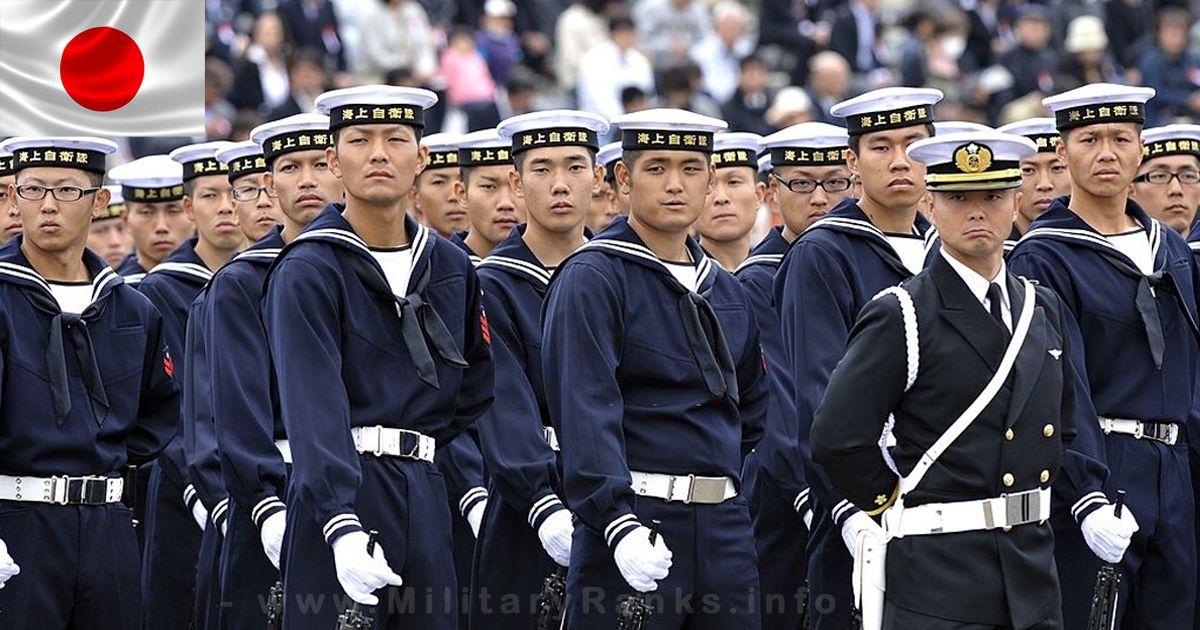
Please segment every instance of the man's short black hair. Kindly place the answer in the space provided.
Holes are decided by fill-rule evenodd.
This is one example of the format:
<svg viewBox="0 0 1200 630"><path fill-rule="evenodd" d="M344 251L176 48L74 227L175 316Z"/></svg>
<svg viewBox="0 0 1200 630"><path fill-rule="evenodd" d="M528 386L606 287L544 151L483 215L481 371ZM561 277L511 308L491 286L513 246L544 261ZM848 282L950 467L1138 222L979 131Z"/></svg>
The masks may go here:
<svg viewBox="0 0 1200 630"><path fill-rule="evenodd" d="M744 72L748 66L756 65L766 67L764 60L756 54L752 53L741 58L738 63L740 71Z"/></svg>
<svg viewBox="0 0 1200 630"><path fill-rule="evenodd" d="M627 15L617 15L610 18L608 24L610 33L614 33L620 31L624 31L635 30L635 24L632 18Z"/></svg>

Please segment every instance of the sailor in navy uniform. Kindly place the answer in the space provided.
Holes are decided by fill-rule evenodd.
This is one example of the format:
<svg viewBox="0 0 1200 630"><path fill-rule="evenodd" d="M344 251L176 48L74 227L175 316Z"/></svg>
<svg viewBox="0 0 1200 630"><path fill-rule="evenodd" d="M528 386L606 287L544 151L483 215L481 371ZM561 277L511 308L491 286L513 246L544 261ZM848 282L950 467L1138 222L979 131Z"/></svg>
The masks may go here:
<svg viewBox="0 0 1200 630"><path fill-rule="evenodd" d="M526 215L523 202L514 195L509 179L512 168L511 145L492 128L463 135L458 142L461 179L454 185L460 202L470 218L470 228L465 234L459 233L464 248L475 258L481 259L489 255L496 245L507 237L516 225L525 221Z"/></svg>
<svg viewBox="0 0 1200 630"><path fill-rule="evenodd" d="M602 146L597 153L597 163L605 167L605 181L613 191L617 213L622 216L629 216L629 195L621 191L620 187L616 184L615 173L615 164L620 161L623 151L620 140ZM597 233L602 230L597 230L589 225L590 229Z"/></svg>
<svg viewBox="0 0 1200 630"><path fill-rule="evenodd" d="M245 237L235 219L226 165L215 158L215 153L230 143L212 142L185 146L171 152L171 158L183 166L184 211L195 222L197 235L187 240L144 277L137 287L163 314L168 345L179 350L176 362L181 385L188 383L186 348L187 321L192 303L216 270L245 243ZM188 481L186 458L182 430L153 465L146 499L145 546L142 578L147 630L184 627L194 617L197 562L202 533L220 497L198 494L196 487Z"/></svg>
<svg viewBox="0 0 1200 630"><path fill-rule="evenodd" d="M1147 130L1142 131L1143 157L1133 184L1131 198L1151 216L1186 239L1191 229L1200 206L1200 125L1188 124L1174 124Z"/></svg>
<svg viewBox="0 0 1200 630"><path fill-rule="evenodd" d="M1118 626L1150 628L1186 628L1191 626L1196 590L1195 543L1186 438L1183 425L1189 421L1200 353L1193 328L1196 317L1196 271L1185 241L1126 198L1143 153L1139 133L1153 89L1094 83L1042 101L1054 113L1062 138L1057 150L1072 172L1072 198L1060 198L1035 222L1009 257L1009 268L1057 291L1080 330L1081 370L1085 373L1098 419L1079 428L1081 439L1088 430L1099 447L1095 455L1111 469L1103 487L1063 501L1075 519L1056 522L1056 556L1060 573L1066 628L1085 627L1099 561L1119 562L1122 575ZM1120 520L1108 500L1119 490L1127 491L1127 505Z"/></svg>
<svg viewBox="0 0 1200 630"><path fill-rule="evenodd" d="M469 218L456 193L455 183L460 181L457 144L462 135L451 133L437 133L422 137L421 144L428 149L428 164L417 178L414 190L414 208L418 221L432 229L444 238L450 238L457 232L467 230L470 225Z"/></svg>
<svg viewBox="0 0 1200 630"><path fill-rule="evenodd" d="M110 191L110 199L106 207L96 211L93 215L88 238L87 247L102 257L112 268L118 269L132 251L132 238L129 234L125 220L126 208L120 185L109 185L104 187Z"/></svg>
<svg viewBox="0 0 1200 630"><path fill-rule="evenodd" d="M787 365L794 386L800 456L809 484L814 520L810 533L808 577L813 626L817 630L842 630L850 625L852 598L850 583L854 534L871 520L833 489L821 471L812 464L809 435L812 419L833 368L842 356L851 327L861 308L877 293L910 277L921 270L925 254L923 238L930 225L917 211L917 203L925 194L923 164L911 160L904 151L910 143L930 136L934 105L941 99L941 92L932 89L883 88L835 105L833 112L847 121L848 141L847 165L853 177L861 178L863 193L859 201L849 197L814 224L795 243L785 257L776 278L774 294L778 306Z"/></svg>
<svg viewBox="0 0 1200 630"><path fill-rule="evenodd" d="M1061 196L1069 195L1071 191L1070 175L1066 165L1058 156L1056 152L1059 135L1053 118L1031 118L1000 127L997 131L1026 137L1035 143L1038 150L1036 154L1022 160L1020 167L1022 172L1021 201L1011 235L1005 243L1005 254L1010 252L1035 219L1047 210L1054 199Z"/></svg>
<svg viewBox="0 0 1200 630"><path fill-rule="evenodd" d="M541 361L543 300L553 271L572 252L586 241L585 222L593 188L601 181L602 171L594 162L599 138L608 131L608 123L598 116L581 111L553 110L522 115L502 121L497 131L510 142L515 164L513 189L526 205L530 222L516 230L477 267L491 333L497 392L504 392L476 425L492 482L475 555L471 627L486 630L528 630L537 624L537 610L533 606L546 578L569 563L573 530L572 515L562 502L558 438L547 411Z"/></svg>
<svg viewBox="0 0 1200 630"><path fill-rule="evenodd" d="M798 420L795 409L793 380L787 363L773 291L774 278L790 245L813 223L842 201L850 187L850 173L845 164L848 138L845 129L824 123L810 122L789 127L763 138L764 158L771 163L769 196L774 198L785 225L772 229L736 271L758 316L771 391L763 438L747 460L744 477L754 522L761 585L760 606L766 627L794 630L801 627L803 610L807 604L801 589L806 583L808 531L813 515L809 502L809 488L797 447Z"/></svg>
<svg viewBox="0 0 1200 630"><path fill-rule="evenodd" d="M328 629L341 610L305 605L312 597L343 598L374 606L378 626L405 625L433 630L456 628L458 607L445 483L433 460L436 447L448 444L486 410L492 399L492 368L477 278L465 253L405 215L402 204L427 153L417 145L425 111L437 98L427 90L386 86L362 86L327 92L316 99L318 111L329 115L334 144L325 152L346 190L347 205L330 204L281 253L266 281L263 314L278 383L280 407L294 462L288 498L284 627ZM381 532L373 556L366 553L369 529Z"/></svg>
<svg viewBox="0 0 1200 630"><path fill-rule="evenodd" d="M286 242L294 238L328 203L342 200L342 186L329 169L324 150L332 142L326 115L300 114L261 125L251 131L251 139L262 151L267 171L262 177L267 194L278 201L283 225L272 229L244 251L234 256L211 280L207 292L204 335L210 347L221 349L209 355L211 403L224 485L230 498L222 552L220 628L255 630L265 627L266 613L261 604L281 575L279 565L286 520L287 468L291 453L281 418L266 335L261 318L262 285L268 270Z"/></svg>
<svg viewBox="0 0 1200 630"><path fill-rule="evenodd" d="M612 122L621 129L624 154L617 168L618 185L631 193L631 213L581 248L559 268L545 300L542 356L547 404L561 443L567 506L577 517L567 581L569 629L610 629L615 626L617 601L631 593L652 591L650 628L743 629L760 627L753 532L739 477L743 458L760 438L768 393L754 308L735 278L708 259L687 232L702 210L714 174L709 158L714 133L725 128L725 122L681 110L659 109L621 116ZM656 540L649 539L654 520L662 522Z"/></svg>
<svg viewBox="0 0 1200 630"><path fill-rule="evenodd" d="M12 167L12 154L5 152L0 152L0 246L5 244L22 231L20 216L14 201L9 199L8 186L15 181L14 171Z"/></svg>
<svg viewBox="0 0 1200 630"><path fill-rule="evenodd" d="M0 557L0 625L11 630L86 628L125 630L142 628L137 543L130 510L122 504L123 468L152 460L175 434L179 413L178 391L172 376L175 364L168 350L163 319L145 297L124 283L103 259L85 248L91 212L106 205L110 194L101 188L106 156L116 151L115 143L97 138L20 138L12 138L0 145L15 154L16 184L7 188L23 218L24 232L0 249L0 368L4 375L0 394L0 537L8 549ZM8 559L9 554L21 570L18 575Z"/></svg>
<svg viewBox="0 0 1200 630"><path fill-rule="evenodd" d="M1060 469L1064 443L1074 439L1078 394L1088 401L1070 361L1069 315L1054 292L1021 279L1005 270L1003 243L1011 230L1022 186L1021 160L1037 153L1036 144L1022 136L979 131L941 135L911 144L908 155L926 164L932 220L939 226L940 248L925 270L898 286L883 291L863 309L852 330L845 355L832 374L811 429L813 456L835 487L868 516L883 519L884 530L873 524L861 535L887 542L885 629L1063 628L1050 523L1051 484ZM884 430L895 434L896 447L886 450L878 443ZM929 450L932 464L918 464Z"/></svg>
<svg viewBox="0 0 1200 630"><path fill-rule="evenodd" d="M621 154L620 142L613 142L601 147L596 154L596 164L605 168L604 177L601 183L593 193L586 223L587 228L594 233L602 231L608 227L616 217L627 213L622 211L622 206L619 201L618 192L615 182L615 174L611 169L619 159Z"/></svg>
<svg viewBox="0 0 1200 630"><path fill-rule="evenodd" d="M758 134L739 132L725 132L716 135L711 159L717 175L703 213L693 226L693 230L706 254L731 273L748 257L751 246L751 232L757 219L758 211L765 199L766 185L759 182L757 176L757 160L761 138Z"/></svg>
<svg viewBox="0 0 1200 630"><path fill-rule="evenodd" d="M138 284L149 270L164 260L195 232L195 223L183 209L183 166L166 155L151 155L114 167L108 176L121 187L127 206L126 223L134 242L134 249L116 270L129 284Z"/></svg>

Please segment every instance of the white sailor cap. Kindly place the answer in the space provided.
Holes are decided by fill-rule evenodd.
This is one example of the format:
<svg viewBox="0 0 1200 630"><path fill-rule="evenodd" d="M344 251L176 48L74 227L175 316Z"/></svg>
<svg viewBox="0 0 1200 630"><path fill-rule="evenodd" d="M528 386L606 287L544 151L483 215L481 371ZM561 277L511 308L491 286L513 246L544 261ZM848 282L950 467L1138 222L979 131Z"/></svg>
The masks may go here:
<svg viewBox="0 0 1200 630"><path fill-rule="evenodd" d="M1192 124L1173 124L1144 130L1142 134L1143 146L1143 161L1171 155L1187 155L1200 157L1200 125Z"/></svg>
<svg viewBox="0 0 1200 630"><path fill-rule="evenodd" d="M711 157L711 163L717 168L744 166L756 171L758 167L757 160L762 137L757 134L745 132L723 132L715 135Z"/></svg>
<svg viewBox="0 0 1200 630"><path fill-rule="evenodd" d="M548 110L517 115L503 121L497 126L497 131L501 137L511 140L511 147L514 154L535 148L561 146L583 146L596 151L599 147L599 137L608 131L609 124L603 117L589 112L574 110Z"/></svg>
<svg viewBox="0 0 1200 630"><path fill-rule="evenodd" d="M941 90L926 88L889 87L871 91L851 99L839 103L830 108L830 114L846 119L848 134L852 136L872 132L932 123L934 119L933 107L944 98Z"/></svg>
<svg viewBox="0 0 1200 630"><path fill-rule="evenodd" d="M196 178L215 175L227 175L228 171L227 165L216 158L217 151L224 149L234 144L226 141L213 141L188 145L175 149L169 154L170 158L183 165L183 181L186 182Z"/></svg>
<svg viewBox="0 0 1200 630"><path fill-rule="evenodd" d="M848 141L847 129L830 124L818 122L807 122L787 127L763 138L761 146L770 152L773 169L788 166L825 166L845 164Z"/></svg>
<svg viewBox="0 0 1200 630"><path fill-rule="evenodd" d="M113 168L109 173L109 178L122 187L122 194L127 203L132 202L149 203L180 200L185 196L182 182L183 166L166 155L149 155Z"/></svg>
<svg viewBox="0 0 1200 630"><path fill-rule="evenodd" d="M611 120L612 124L621 130L622 149L626 151L651 150L681 150L711 153L714 134L729 127L725 121L681 109L657 108L622 115Z"/></svg>
<svg viewBox="0 0 1200 630"><path fill-rule="evenodd" d="M773 171L772 153L768 151L760 155L757 162L758 167L757 171L761 174L766 174Z"/></svg>
<svg viewBox="0 0 1200 630"><path fill-rule="evenodd" d="M0 150L0 176L13 175L12 153L8 151L4 151Z"/></svg>
<svg viewBox="0 0 1200 630"><path fill-rule="evenodd" d="M469 167L512 164L512 153L510 141L500 137L496 129L486 129L466 134L461 137L458 143L458 159L460 167Z"/></svg>
<svg viewBox="0 0 1200 630"><path fill-rule="evenodd" d="M1096 83L1083 86L1064 93L1042 99L1042 105L1054 113L1057 128L1060 132L1082 126L1105 123L1128 122L1145 124L1145 104L1157 93L1153 88L1128 86L1106 83Z"/></svg>
<svg viewBox="0 0 1200 630"><path fill-rule="evenodd" d="M428 149L428 155L425 170L444 168L459 168L458 144L463 135L454 133L436 133L422 137L420 144Z"/></svg>
<svg viewBox="0 0 1200 630"><path fill-rule="evenodd" d="M18 136L0 142L0 151L4 151L12 154L12 169L14 173L25 168L36 167L56 167L73 168L104 175L106 156L115 152L118 146L110 140L94 137L44 137Z"/></svg>
<svg viewBox="0 0 1200 630"><path fill-rule="evenodd" d="M995 190L1020 187L1022 179L1019 161L1037 153L1036 145L1026 137L991 131L940 135L917 141L908 147L907 152L911 158L926 165L926 188L933 192Z"/></svg>
<svg viewBox="0 0 1200 630"><path fill-rule="evenodd" d="M941 135L954 133L975 132L984 132L993 131L993 128L983 124L967 121L939 121L933 123L936 135Z"/></svg>
<svg viewBox="0 0 1200 630"><path fill-rule="evenodd" d="M215 154L216 159L226 164L228 168L228 178L231 183L238 178L267 171L267 164L261 147L255 142L248 140L240 142L233 143L228 146L218 150Z"/></svg>
<svg viewBox="0 0 1200 630"><path fill-rule="evenodd" d="M330 130L335 130L346 126L362 124L402 124L420 128L424 128L424 111L436 103L439 98L431 91L419 88L382 85L364 85L325 92L315 99L315 106L320 113L330 116Z"/></svg>
<svg viewBox="0 0 1200 630"><path fill-rule="evenodd" d="M1027 137L1037 145L1039 152L1054 152L1061 135L1056 127L1055 119L1047 117L1040 117L1021 120L1001 127L996 131Z"/></svg>
<svg viewBox="0 0 1200 630"><path fill-rule="evenodd" d="M250 139L260 146L267 164L271 165L278 156L291 152L313 150L323 150L332 144L332 135L329 130L329 117L323 114L313 113L302 113L259 125L250 132Z"/></svg>
<svg viewBox="0 0 1200 630"><path fill-rule="evenodd" d="M107 185L102 187L110 192L110 198L108 204L104 207L92 210L92 220L97 221L109 219L114 219L123 217L126 212L126 208L120 185Z"/></svg>

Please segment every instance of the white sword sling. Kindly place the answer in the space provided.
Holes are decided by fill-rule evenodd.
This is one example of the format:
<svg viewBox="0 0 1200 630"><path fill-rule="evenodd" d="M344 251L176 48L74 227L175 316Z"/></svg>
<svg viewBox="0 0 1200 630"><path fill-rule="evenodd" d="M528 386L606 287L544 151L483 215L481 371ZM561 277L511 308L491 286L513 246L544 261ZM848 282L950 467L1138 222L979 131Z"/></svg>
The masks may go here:
<svg viewBox="0 0 1200 630"><path fill-rule="evenodd" d="M923 454L909 474L900 478L896 502L883 513L883 528L889 540L902 536L900 526L905 508L904 501L906 494L917 487L925 475L937 460L962 434L995 397L1011 372L1017 356L1024 342L1035 310L1036 290L1033 284L1022 278L1024 289L1024 304L1011 339L999 367L985 387L942 436ZM880 630L882 626L886 586L886 541L881 541L864 531L857 542L858 553L854 559L853 584L856 604L861 613L863 630ZM909 372L905 390L909 389L915 381L919 365L919 344L915 310L911 297L904 288L897 286L880 293L878 297L888 293L894 293L899 300L904 320Z"/></svg>

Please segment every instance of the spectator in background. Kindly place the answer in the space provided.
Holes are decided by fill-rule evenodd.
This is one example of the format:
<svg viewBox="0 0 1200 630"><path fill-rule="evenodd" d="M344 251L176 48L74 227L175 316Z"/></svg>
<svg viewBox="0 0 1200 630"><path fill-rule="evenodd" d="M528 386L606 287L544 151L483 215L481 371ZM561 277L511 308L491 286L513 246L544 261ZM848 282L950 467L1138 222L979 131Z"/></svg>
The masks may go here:
<svg viewBox="0 0 1200 630"><path fill-rule="evenodd" d="M1099 18L1089 15L1082 15L1072 20L1069 25L1063 47L1067 55L1059 64L1059 71L1055 76L1053 87L1049 92L1060 93L1085 85L1100 82L1120 82L1121 78L1115 65L1108 54L1108 40L1103 23Z"/></svg>
<svg viewBox="0 0 1200 630"><path fill-rule="evenodd" d="M1104 3L1105 19L1107 34L1115 60L1122 68L1135 68L1143 53L1151 45L1154 22L1154 9L1156 5L1165 4L1161 2L1152 2L1145 0L1110 0ZM1129 84L1140 83L1136 81Z"/></svg>
<svg viewBox="0 0 1200 630"><path fill-rule="evenodd" d="M879 40L878 21L876 14L878 0L850 0L836 9L828 48L842 55L851 65L854 71L860 73L867 73L880 67L880 62L875 51L875 46Z"/></svg>
<svg viewBox="0 0 1200 630"><path fill-rule="evenodd" d="M813 104L813 118L818 121L841 126L844 122L841 118L833 116L829 113L830 108L837 103L847 99L850 95L852 73L850 65L841 55L832 51L824 51L812 57L809 62L809 80L807 86L807 92Z"/></svg>
<svg viewBox="0 0 1200 630"><path fill-rule="evenodd" d="M537 77L532 71L522 66L514 68L503 88L497 90L493 99L487 102L478 102L467 104L463 109L467 117L468 132L495 127L504 119L532 111L537 88Z"/></svg>
<svg viewBox="0 0 1200 630"><path fill-rule="evenodd" d="M928 81L927 65L927 50L933 45L937 31L936 20L931 12L921 7L916 7L905 17L903 24L907 37L901 48L899 60L900 85L907 87L924 87Z"/></svg>
<svg viewBox="0 0 1200 630"><path fill-rule="evenodd" d="M625 88L621 92L621 103L624 113L632 113L651 108L650 96L640 88L635 86L630 86ZM615 125L612 131L616 131Z"/></svg>
<svg viewBox="0 0 1200 630"><path fill-rule="evenodd" d="M326 89L326 74L321 64L322 58L320 53L312 49L301 49L290 55L288 73L291 90L290 96L280 105L270 111L266 116L266 120L275 120L301 113L311 113L315 111L314 99Z"/></svg>
<svg viewBox="0 0 1200 630"><path fill-rule="evenodd" d="M559 86L571 94L575 91L582 58L585 53L593 47L606 41L608 37L607 17L611 8L621 6L617 0L577 0L560 15L555 28L556 51L555 60L555 72Z"/></svg>
<svg viewBox="0 0 1200 630"><path fill-rule="evenodd" d="M368 13L369 17L360 26L360 57L358 67L360 73L380 77L391 69L405 67L411 70L418 85L428 84L435 76L437 71L437 61L435 55L437 44L426 13L417 0L379 0Z"/></svg>
<svg viewBox="0 0 1200 630"><path fill-rule="evenodd" d="M738 83L732 95L722 106L721 117L729 124L729 131L749 132L766 135L772 132L773 128L766 123L765 115L770 104L767 88L769 75L767 67L759 57L751 55L741 59L739 66Z"/></svg>
<svg viewBox="0 0 1200 630"><path fill-rule="evenodd" d="M339 22L333 6L328 0L280 0L277 11L290 37L291 44L297 48L310 48L323 52L323 65L327 72L336 73L334 83L342 87L350 83L346 57L340 34Z"/></svg>
<svg viewBox="0 0 1200 630"><path fill-rule="evenodd" d="M817 51L819 47L828 43L829 30L816 22L822 6L822 0L762 0L759 4L759 28L758 47L783 56L781 63L785 69L790 69L792 85L802 85L807 82L808 61Z"/></svg>
<svg viewBox="0 0 1200 630"><path fill-rule="evenodd" d="M1058 67L1059 61L1055 51L1049 45L1052 33L1050 19L1044 8L1031 4L1020 13L1014 25L1014 32L1016 39L1016 46L1001 56L998 62L1013 75L1013 84L1005 101L1017 100L1033 92L1049 93L1054 88L1054 73Z"/></svg>
<svg viewBox="0 0 1200 630"><path fill-rule="evenodd" d="M712 29L711 18L703 3L698 0L644 0L635 6L634 16L637 26L639 45L648 51L658 68L686 61L689 50L708 36Z"/></svg>
<svg viewBox="0 0 1200 630"><path fill-rule="evenodd" d="M520 38L515 34L513 18L516 14L516 5L510 0L487 0L484 4L484 14L480 23L480 28L476 33L476 43L487 65L493 80L496 84L503 84L507 81L510 71L522 59L522 48Z"/></svg>
<svg viewBox="0 0 1200 630"><path fill-rule="evenodd" d="M750 15L746 8L734 0L721 0L713 5L713 31L691 49L691 58L700 68L702 75L702 90L718 102L725 102L732 96L738 85L739 61L753 52L753 42L746 36Z"/></svg>
<svg viewBox="0 0 1200 630"><path fill-rule="evenodd" d="M205 56L215 56L230 64L244 45L244 35L239 34L246 32L263 8L260 0L205 0L205 16L206 32L210 46Z"/></svg>
<svg viewBox="0 0 1200 630"><path fill-rule="evenodd" d="M713 117L720 117L720 108L709 98L699 92L700 80L698 68L693 64L687 64L671 66L662 70L657 77L658 92L662 107L681 109Z"/></svg>
<svg viewBox="0 0 1200 630"><path fill-rule="evenodd" d="M257 19L253 28L251 42L235 69L233 88L227 97L237 109L249 109L264 114L284 103L290 95L290 87L284 26L280 16L273 12L263 12Z"/></svg>
<svg viewBox="0 0 1200 630"><path fill-rule="evenodd" d="M766 121L772 128L773 132L790 126L812 120L811 112L812 108L812 103L805 91L798 87L790 86L782 89L777 93L771 106L765 114Z"/></svg>
<svg viewBox="0 0 1200 630"><path fill-rule="evenodd" d="M633 20L623 15L609 19L609 39L587 51L581 61L581 69L588 69L579 74L578 89L579 108L602 116L609 120L625 112L619 99L624 88L634 86L648 94L654 92L654 73L649 59L636 48L637 33Z"/></svg>
<svg viewBox="0 0 1200 630"><path fill-rule="evenodd" d="M225 98L233 83L233 74L227 64L218 58L211 57L205 60L205 132L207 138L218 138L225 137L230 133L233 119L236 111L234 106ZM188 143L180 142L177 146Z"/></svg>
<svg viewBox="0 0 1200 630"><path fill-rule="evenodd" d="M959 62L960 69L965 73L977 72L992 65L995 57L994 48L999 40L1000 32L999 12L1000 0L959 0L959 6L966 16L969 25L965 52Z"/></svg>
<svg viewBox="0 0 1200 630"><path fill-rule="evenodd" d="M468 27L458 27L451 34L446 48L442 53L440 63L441 76L445 82L447 98L451 106L462 107L472 103L490 102L495 95L495 86L485 60L476 47L474 34Z"/></svg>
<svg viewBox="0 0 1200 630"><path fill-rule="evenodd" d="M1187 50L1188 36L1192 22L1191 17L1184 9L1170 8L1159 11L1155 36L1155 45L1144 53L1138 64L1144 85L1155 89L1158 93L1147 105L1147 127L1165 124L1178 117L1200 115L1200 61Z"/></svg>

